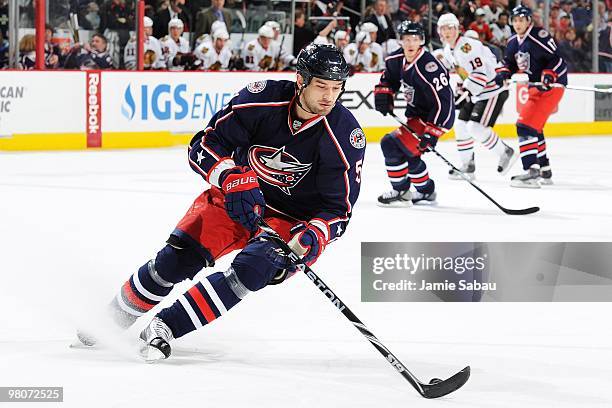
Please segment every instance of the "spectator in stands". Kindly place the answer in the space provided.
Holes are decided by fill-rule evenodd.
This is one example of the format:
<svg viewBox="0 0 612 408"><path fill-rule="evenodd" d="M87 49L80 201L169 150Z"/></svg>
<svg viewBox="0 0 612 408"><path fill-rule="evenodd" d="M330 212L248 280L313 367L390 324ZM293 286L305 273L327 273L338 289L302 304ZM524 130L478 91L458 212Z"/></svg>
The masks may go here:
<svg viewBox="0 0 612 408"><path fill-rule="evenodd" d="M299 54L299 51L316 39L316 35L312 29L306 25L305 15L303 10L299 9L295 11L295 21L293 41L293 49L295 54Z"/></svg>
<svg viewBox="0 0 612 408"><path fill-rule="evenodd" d="M592 21L592 14L591 9L586 7L583 0L577 0L575 7L571 10L571 14L573 22L573 26L579 31L583 31Z"/></svg>
<svg viewBox="0 0 612 408"><path fill-rule="evenodd" d="M603 30L600 31L599 38L599 72L612 73L612 16L608 20Z"/></svg>
<svg viewBox="0 0 612 408"><path fill-rule="evenodd" d="M79 14L79 26L84 29L97 31L101 25L100 9L98 5L95 1L91 1L83 8Z"/></svg>
<svg viewBox="0 0 612 408"><path fill-rule="evenodd" d="M132 1L128 5L125 0L109 0L103 5L100 17L101 18L100 25L100 31L108 30L126 31L133 30L135 26L134 21L134 10Z"/></svg>
<svg viewBox="0 0 612 408"><path fill-rule="evenodd" d="M114 68L112 59L108 51L108 41L104 35L97 33L91 37L90 42L82 45L77 43L66 59L64 68L69 69L73 69L74 68L83 70L90 69L112 69Z"/></svg>
<svg viewBox="0 0 612 408"><path fill-rule="evenodd" d="M6 39L8 35L8 24L9 20L8 15L8 0L0 0L0 34L4 40L5 39Z"/></svg>
<svg viewBox="0 0 612 408"><path fill-rule="evenodd" d="M478 4L474 1L464 1L458 11L458 17L461 22L464 29L469 29L470 25L476 20L475 13L478 8L479 8Z"/></svg>
<svg viewBox="0 0 612 408"><path fill-rule="evenodd" d="M382 44L390 38L395 38L396 36L395 32L393 28L391 19L387 11L387 0L376 0L374 4L373 13L364 20L364 22L370 22L375 24L378 28L378 33L376 43Z"/></svg>
<svg viewBox="0 0 612 408"><path fill-rule="evenodd" d="M564 40L559 43L558 49L560 54L566 62L568 67L568 72L586 72L591 71L591 60L589 51L585 44L584 40L579 36L577 34L575 29L570 27L564 34Z"/></svg>
<svg viewBox="0 0 612 408"><path fill-rule="evenodd" d="M21 39L19 43L19 59L18 68L25 70L31 70L35 68L36 52L35 35L31 34L25 34Z"/></svg>
<svg viewBox="0 0 612 408"><path fill-rule="evenodd" d="M599 23L598 28L600 32L606 30L608 25L608 16L609 14L606 8L606 4L602 1L598 1L598 7Z"/></svg>
<svg viewBox="0 0 612 408"><path fill-rule="evenodd" d="M4 69L4 68L8 67L8 59L9 43L7 39L4 36L1 30L0 31L0 69Z"/></svg>
<svg viewBox="0 0 612 408"><path fill-rule="evenodd" d="M159 39L163 38L164 36L168 35L168 25L171 19L179 18L183 23L184 31L187 32L191 31L190 19L188 14L185 10L185 0L170 0L167 8L159 10L154 19L154 36Z"/></svg>
<svg viewBox="0 0 612 408"><path fill-rule="evenodd" d="M475 12L476 20L469 25L469 29L477 32L479 36L481 42L486 43L490 42L493 38L493 35L489 26L485 21L485 12L482 8L478 8Z"/></svg>
<svg viewBox="0 0 612 408"><path fill-rule="evenodd" d="M570 20L571 26L574 26L573 22L572 13L573 2L570 0L562 0L561 3L561 10L560 17L567 16Z"/></svg>
<svg viewBox="0 0 612 408"><path fill-rule="evenodd" d="M498 21L500 15L504 12L504 8L500 4L499 0L492 0L490 4L484 5L483 9L485 12L485 22L490 25Z"/></svg>
<svg viewBox="0 0 612 408"><path fill-rule="evenodd" d="M509 17L508 13L504 12L499 15L499 16L496 22L491 25L491 31L493 35L493 39L492 42L500 47L505 48L507 44L508 39L512 36L512 31L508 23Z"/></svg>
<svg viewBox="0 0 612 408"><path fill-rule="evenodd" d="M54 34L54 30L52 26L46 23L45 30L45 46L44 44L45 59L47 68L60 68L60 55L61 53L58 46L53 44L52 39Z"/></svg>
<svg viewBox="0 0 612 408"><path fill-rule="evenodd" d="M212 6L205 10L199 12L196 17L196 21L195 32L196 38L205 33L210 33L213 21L221 21L225 23L228 28L231 27L231 15L229 11L224 9L225 0L212 0Z"/></svg>

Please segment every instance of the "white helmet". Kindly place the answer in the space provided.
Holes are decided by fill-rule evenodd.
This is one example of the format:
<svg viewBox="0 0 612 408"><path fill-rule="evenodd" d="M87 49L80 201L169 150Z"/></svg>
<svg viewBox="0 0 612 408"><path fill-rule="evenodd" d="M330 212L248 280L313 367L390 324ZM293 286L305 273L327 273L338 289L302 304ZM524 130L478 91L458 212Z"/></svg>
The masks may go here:
<svg viewBox="0 0 612 408"><path fill-rule="evenodd" d="M153 20L150 18L144 15L143 24L145 28L149 27L153 27Z"/></svg>
<svg viewBox="0 0 612 408"><path fill-rule="evenodd" d="M273 39L275 35L274 32L273 28L267 25L263 25L263 26L259 28L258 33L259 36L268 38Z"/></svg>
<svg viewBox="0 0 612 408"><path fill-rule="evenodd" d="M468 30L464 33L464 37L471 38L477 40L479 40L479 36L477 32L473 30Z"/></svg>
<svg viewBox="0 0 612 408"><path fill-rule="evenodd" d="M221 28L225 29L227 32L227 27L225 23L222 21L216 20L218 21L214 21L211 26L211 34L213 33L217 30Z"/></svg>
<svg viewBox="0 0 612 408"><path fill-rule="evenodd" d="M272 29L280 31L281 29L281 25L276 21L271 21L273 20L265 22L265 25L271 27Z"/></svg>
<svg viewBox="0 0 612 408"><path fill-rule="evenodd" d="M374 23L368 22L361 24L360 31L361 31L369 33L377 32L378 30L378 28Z"/></svg>
<svg viewBox="0 0 612 408"><path fill-rule="evenodd" d="M455 15L451 13L447 13L442 15L441 15L438 20L437 24L438 30L440 27L447 26L452 26L459 27L460 25L459 21Z"/></svg>
<svg viewBox="0 0 612 408"><path fill-rule="evenodd" d="M355 41L358 45L362 43L365 44L370 44L371 42L371 38L368 32L362 31L358 33L355 38Z"/></svg>
<svg viewBox="0 0 612 408"><path fill-rule="evenodd" d="M181 19L177 18L174 18L170 20L168 24L168 29L175 27L178 28L183 29L184 27L183 21Z"/></svg>
<svg viewBox="0 0 612 408"><path fill-rule="evenodd" d="M213 40L221 39L228 40L229 38L229 34L225 28L220 28L216 30L212 35Z"/></svg>
<svg viewBox="0 0 612 408"><path fill-rule="evenodd" d="M348 39L348 34L346 31L342 30L339 30L335 32L334 36L334 40L337 41L343 39Z"/></svg>

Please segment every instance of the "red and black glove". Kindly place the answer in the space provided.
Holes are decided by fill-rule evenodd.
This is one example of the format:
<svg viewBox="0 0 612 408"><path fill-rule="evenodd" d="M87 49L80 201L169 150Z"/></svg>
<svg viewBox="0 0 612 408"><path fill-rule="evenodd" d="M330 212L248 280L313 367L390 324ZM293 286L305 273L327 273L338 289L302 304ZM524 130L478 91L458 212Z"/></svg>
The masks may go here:
<svg viewBox="0 0 612 408"><path fill-rule="evenodd" d="M537 85L537 89L544 92L548 91L552 88L552 84L556 82L557 78L557 74L552 70L543 70L541 76L541 85Z"/></svg>
<svg viewBox="0 0 612 408"><path fill-rule="evenodd" d="M391 87L386 84L382 83L375 86L374 93L375 109L385 115L393 112L394 108L394 92Z"/></svg>
<svg viewBox="0 0 612 408"><path fill-rule="evenodd" d="M259 186L255 172L248 167L240 167L238 166L224 171L220 178L221 188L225 195L225 208L227 213L231 219L241 224L250 231L255 231L258 227L258 221L263 215L265 207L265 202L263 194Z"/></svg>
<svg viewBox="0 0 612 408"><path fill-rule="evenodd" d="M421 135L419 145L418 147L420 151L425 152L430 150L430 148L434 148L438 140L445 132L443 129L431 123L426 122L423 130L423 134Z"/></svg>

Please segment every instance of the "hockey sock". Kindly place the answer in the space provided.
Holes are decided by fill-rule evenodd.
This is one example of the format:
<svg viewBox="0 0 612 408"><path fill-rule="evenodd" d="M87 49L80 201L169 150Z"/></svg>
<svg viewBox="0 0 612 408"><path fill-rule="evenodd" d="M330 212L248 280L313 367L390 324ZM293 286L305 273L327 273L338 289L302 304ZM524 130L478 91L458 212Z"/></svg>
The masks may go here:
<svg viewBox="0 0 612 408"><path fill-rule="evenodd" d="M455 129L455 134L456 144L460 159L463 164L466 165L469 163L472 158L474 145L474 140L469 134L467 128L467 122L462 120L456 120L454 127Z"/></svg>
<svg viewBox="0 0 612 408"><path fill-rule="evenodd" d="M178 338L207 324L224 314L241 300L249 291L238 281L231 267L226 273L216 272L197 283L175 301L173 305L160 311L156 316L163 320L172 331L174 337Z"/></svg>
<svg viewBox="0 0 612 408"><path fill-rule="evenodd" d="M137 318L150 310L162 300L171 291L173 284L164 280L155 269L155 263L152 259L144 265L125 282L120 291L111 303L111 308L113 312L113 317L118 325L124 328L131 326L137 319Z"/></svg>
<svg viewBox="0 0 612 408"><path fill-rule="evenodd" d="M517 124L517 131L519 139L519 143L520 155L524 171L535 165L539 166L538 159L538 135L537 131L530 127L521 124Z"/></svg>
<svg viewBox="0 0 612 408"><path fill-rule="evenodd" d="M468 130L484 147L493 152L500 157L504 154L506 145L500 140L499 136L495 133L491 127L486 127L479 123L478 122L470 121L468 125Z"/></svg>
<svg viewBox="0 0 612 408"><path fill-rule="evenodd" d="M408 174L409 173L408 162L396 163L392 160L386 160L385 161L387 173L391 184L394 190L400 191L404 191L409 189L410 185L410 178Z"/></svg>
<svg viewBox="0 0 612 408"><path fill-rule="evenodd" d="M429 194L434 192L435 186L434 182L429 177L428 171L426 165L424 161L417 157L418 158L413 158L409 161L410 169L409 176L413 185L414 185L416 190L424 194Z"/></svg>
<svg viewBox="0 0 612 408"><path fill-rule="evenodd" d="M539 132L537 136L538 136L538 153L537 155L539 164L541 168L547 167L550 165L549 160L547 156L546 143L543 132Z"/></svg>

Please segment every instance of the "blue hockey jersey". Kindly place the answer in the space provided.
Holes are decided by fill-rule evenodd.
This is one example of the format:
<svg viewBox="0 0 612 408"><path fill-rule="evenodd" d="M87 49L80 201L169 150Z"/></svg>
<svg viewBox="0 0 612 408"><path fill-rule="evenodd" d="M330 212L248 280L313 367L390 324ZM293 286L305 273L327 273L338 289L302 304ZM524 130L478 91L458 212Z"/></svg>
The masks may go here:
<svg viewBox="0 0 612 408"><path fill-rule="evenodd" d="M350 219L353 207L359 195L361 171L366 143L365 135L353 115L338 102L328 115L315 117L303 123L290 115L296 98L295 82L270 80L251 83L234 97L228 105L214 115L206 129L196 134L190 143L189 160L191 167L211 184L218 187L221 172L235 165L248 166L256 172L268 208L299 220L311 222L325 233L329 242L342 235Z"/></svg>
<svg viewBox="0 0 612 408"><path fill-rule="evenodd" d="M449 83L449 75L446 69L433 55L422 47L416 58L411 64L405 60L403 48L399 48L385 59L385 69L381 78L381 84L386 84L396 92L402 89L406 100L406 118L418 117L425 121L447 130L453 127L455 110L453 91Z"/></svg>
<svg viewBox="0 0 612 408"><path fill-rule="evenodd" d="M537 82L541 80L542 72L546 70L554 71L557 78L556 82L567 86L567 67L565 62L558 53L556 43L546 30L532 25L522 37L515 35L509 39L502 64L503 64L502 70L507 70L511 73L522 72L527 74L530 82Z"/></svg>

